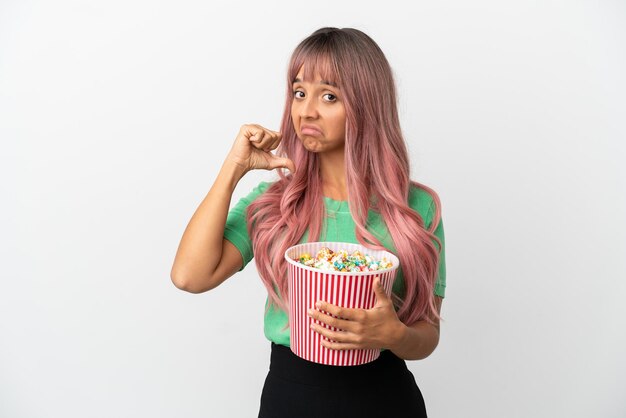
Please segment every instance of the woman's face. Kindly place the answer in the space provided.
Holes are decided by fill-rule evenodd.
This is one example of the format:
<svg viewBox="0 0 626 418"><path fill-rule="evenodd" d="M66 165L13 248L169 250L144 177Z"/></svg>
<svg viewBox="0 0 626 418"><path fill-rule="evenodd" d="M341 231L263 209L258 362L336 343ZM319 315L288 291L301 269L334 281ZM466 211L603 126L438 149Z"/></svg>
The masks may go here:
<svg viewBox="0 0 626 418"><path fill-rule="evenodd" d="M303 82L303 67L298 73L293 84L293 92L291 110L292 121L297 135L307 150L313 152L326 152L343 148L345 141L345 124L346 120L344 103L341 90L331 82L322 80L317 73L313 82Z"/></svg>

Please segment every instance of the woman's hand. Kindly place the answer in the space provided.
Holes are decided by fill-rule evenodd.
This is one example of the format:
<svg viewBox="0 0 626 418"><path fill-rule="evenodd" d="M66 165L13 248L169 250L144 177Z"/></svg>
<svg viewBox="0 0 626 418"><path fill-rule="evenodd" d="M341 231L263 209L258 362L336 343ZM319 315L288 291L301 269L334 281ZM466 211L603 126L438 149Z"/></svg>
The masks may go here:
<svg viewBox="0 0 626 418"><path fill-rule="evenodd" d="M319 310L312 309L308 312L310 317L339 330L333 331L320 324L311 323L312 329L332 341L320 340L322 345L328 348L337 350L356 349L377 349L384 348L389 349L397 344L402 339L404 325L398 318L391 299L386 293L382 286L378 277L374 278L374 290L376 297L376 305L369 310L344 308L320 301L315 305ZM320 310L325 311L340 318L324 314Z"/></svg>
<svg viewBox="0 0 626 418"><path fill-rule="evenodd" d="M243 124L226 159L233 162L243 168L245 172L256 169L264 169L271 170L277 168L288 168L292 173L295 172L295 166L293 162L286 158L280 158L269 152L277 148L282 138L281 132L272 131L256 124Z"/></svg>

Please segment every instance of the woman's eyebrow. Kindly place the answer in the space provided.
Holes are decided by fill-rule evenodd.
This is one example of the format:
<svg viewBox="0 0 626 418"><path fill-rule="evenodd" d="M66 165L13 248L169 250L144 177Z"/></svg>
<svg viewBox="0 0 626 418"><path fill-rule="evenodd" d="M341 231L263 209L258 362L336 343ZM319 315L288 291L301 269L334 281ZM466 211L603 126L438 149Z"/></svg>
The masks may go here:
<svg viewBox="0 0 626 418"><path fill-rule="evenodd" d="M331 86L336 88L338 87L337 84L327 80L322 80L317 84L323 84ZM296 77L292 84L299 83L297 82L302 82L302 80Z"/></svg>

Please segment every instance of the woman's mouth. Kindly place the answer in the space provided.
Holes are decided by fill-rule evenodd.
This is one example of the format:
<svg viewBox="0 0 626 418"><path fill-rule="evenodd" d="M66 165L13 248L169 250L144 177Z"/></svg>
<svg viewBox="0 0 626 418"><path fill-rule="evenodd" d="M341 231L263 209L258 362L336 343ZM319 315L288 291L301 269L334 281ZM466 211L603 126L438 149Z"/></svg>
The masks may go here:
<svg viewBox="0 0 626 418"><path fill-rule="evenodd" d="M314 127L305 125L301 127L301 131L302 135L308 135L317 136L321 135L321 131Z"/></svg>

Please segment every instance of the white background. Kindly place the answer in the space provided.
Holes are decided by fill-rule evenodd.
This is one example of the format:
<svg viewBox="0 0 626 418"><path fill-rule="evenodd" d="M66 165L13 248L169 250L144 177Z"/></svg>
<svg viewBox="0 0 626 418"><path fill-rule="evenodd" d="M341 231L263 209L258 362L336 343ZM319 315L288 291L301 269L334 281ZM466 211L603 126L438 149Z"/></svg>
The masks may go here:
<svg viewBox="0 0 626 418"><path fill-rule="evenodd" d="M4 1L0 2L0 258L0 417L256 417L262 387L269 364L270 344L263 335L263 312L266 295L253 263L211 293L189 294L175 288L168 277L180 238L193 212L207 193L242 123L258 123L277 131L282 113L287 61L294 46L320 26L356 27L368 33L384 50L396 74L403 130L411 153L412 178L433 187L441 196L446 235L447 285L440 345L427 360L407 362L425 397L430 417L626 417L626 311L623 302L626 292L626 194L625 143L626 5L620 1L452 1L440 2L320 1L316 2L100 1ZM248 174L237 186L231 205L263 179L274 179L274 172L260 171Z"/></svg>

